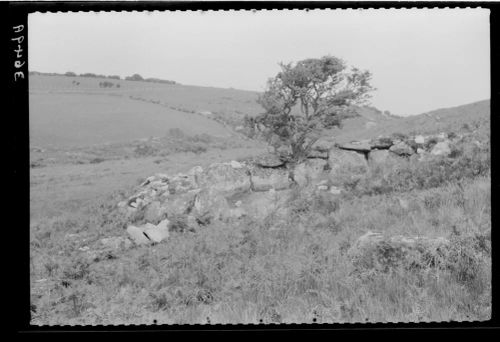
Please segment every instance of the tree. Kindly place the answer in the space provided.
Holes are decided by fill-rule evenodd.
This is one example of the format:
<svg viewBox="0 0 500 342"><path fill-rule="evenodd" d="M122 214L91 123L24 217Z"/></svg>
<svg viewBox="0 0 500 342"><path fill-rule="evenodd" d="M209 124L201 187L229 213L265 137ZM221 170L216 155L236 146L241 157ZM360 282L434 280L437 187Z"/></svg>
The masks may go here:
<svg viewBox="0 0 500 342"><path fill-rule="evenodd" d="M351 106L357 104L363 104L369 97L369 92L375 89L370 85L371 73L367 71L361 71L355 68L348 68L343 60L330 56L326 56L319 59L306 59L293 64L280 64L281 70L275 77L268 80L267 87L264 93L259 97L258 102L264 109L264 113L252 118L247 118L246 124L256 131L260 132L264 137L277 151L283 146L289 150L285 156L289 161L297 162L306 158L312 146L318 139L322 130L336 126L340 126L343 116L354 110Z"/></svg>
<svg viewBox="0 0 500 342"><path fill-rule="evenodd" d="M126 80L135 81L142 81L144 80L142 76L138 74L135 74L131 76L125 78Z"/></svg>

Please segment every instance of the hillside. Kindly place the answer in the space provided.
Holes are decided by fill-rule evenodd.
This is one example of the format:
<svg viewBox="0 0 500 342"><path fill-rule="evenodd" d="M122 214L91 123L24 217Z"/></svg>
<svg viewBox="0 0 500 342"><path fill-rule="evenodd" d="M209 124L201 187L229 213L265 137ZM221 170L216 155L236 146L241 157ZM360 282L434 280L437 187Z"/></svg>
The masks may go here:
<svg viewBox="0 0 500 342"><path fill-rule="evenodd" d="M256 93L235 90L131 81L97 78L32 75L30 79L30 127L33 143L42 147L72 145L89 145L106 142L116 142L162 135L172 128L178 128L189 134L203 133L215 136L234 137L234 132L223 124L212 119L218 115L227 117L238 116L257 111ZM98 86L102 82L111 82L114 86L105 88Z"/></svg>
<svg viewBox="0 0 500 342"><path fill-rule="evenodd" d="M491 317L491 193L489 127L489 100L404 118L385 115L373 107L360 107L357 115L343 121L343 127L325 132L329 145L298 165L275 164L273 159L260 158L267 148L262 142L246 139L235 130L244 115L257 114L256 93L235 90L96 78L30 75L30 267L32 324L271 323L486 320ZM334 144L364 139L358 144Z"/></svg>
<svg viewBox="0 0 500 342"><path fill-rule="evenodd" d="M370 139L379 136L387 136L398 133L409 135L414 134L432 134L440 132L457 132L464 129L480 126L484 129L489 129L490 111L490 99L451 108L440 109L430 112L407 117L387 116L382 113L370 108L363 108L359 113L360 117L350 118L345 120L341 129L335 128L325 134L332 136L335 141L342 143L357 140Z"/></svg>

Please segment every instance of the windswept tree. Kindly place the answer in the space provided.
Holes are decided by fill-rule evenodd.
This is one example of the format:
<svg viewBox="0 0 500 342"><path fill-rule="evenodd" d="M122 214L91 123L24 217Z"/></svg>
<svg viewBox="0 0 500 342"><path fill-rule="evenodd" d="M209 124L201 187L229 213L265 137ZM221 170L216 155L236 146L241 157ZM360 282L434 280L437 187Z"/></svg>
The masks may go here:
<svg viewBox="0 0 500 342"><path fill-rule="evenodd" d="M247 118L246 124L256 131L261 132L266 140L277 150L285 146L289 152L286 156L289 160L297 162L306 158L312 146L320 136L322 130L339 126L343 117L353 110L352 105L363 104L369 97L369 92L375 89L370 85L371 73L347 66L343 60L332 56L326 56L319 59L306 59L293 64L280 64L282 70L273 78L269 79L265 92L259 97L258 102L264 109L264 113L252 118Z"/></svg>

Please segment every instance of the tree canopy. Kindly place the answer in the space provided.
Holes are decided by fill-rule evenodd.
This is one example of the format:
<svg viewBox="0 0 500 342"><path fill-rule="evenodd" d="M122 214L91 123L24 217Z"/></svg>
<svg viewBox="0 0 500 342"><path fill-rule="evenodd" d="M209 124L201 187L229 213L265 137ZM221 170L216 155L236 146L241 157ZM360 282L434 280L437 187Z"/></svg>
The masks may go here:
<svg viewBox="0 0 500 342"><path fill-rule="evenodd" d="M356 68L348 68L344 60L331 56L326 56L319 59L306 59L296 63L280 64L281 70L276 76L268 80L265 92L259 97L258 101L265 111L256 117L247 119L247 123L264 134L265 138L276 148L287 146L290 150L289 158L297 160L305 157L323 129L339 126L344 115L352 110L352 105L364 103L369 97L369 92L375 89L370 85L371 75L370 71L362 71Z"/></svg>

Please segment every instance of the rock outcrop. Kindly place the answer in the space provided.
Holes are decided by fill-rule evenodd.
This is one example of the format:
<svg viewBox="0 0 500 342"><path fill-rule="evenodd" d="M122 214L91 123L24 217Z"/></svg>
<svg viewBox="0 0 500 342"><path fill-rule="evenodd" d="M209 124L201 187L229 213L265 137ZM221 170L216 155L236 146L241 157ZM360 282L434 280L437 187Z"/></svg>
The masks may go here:
<svg viewBox="0 0 500 342"><path fill-rule="evenodd" d="M206 168L197 166L184 173L174 175L158 174L147 178L140 186L137 193L117 205L123 214L137 221L137 213L143 213L142 222L148 222L141 226L130 225L127 230L130 240L138 245L156 243L167 239L172 225L185 226L193 230L217 220L236 220L246 216L262 217L277 212L283 213L287 211L278 204L283 202L288 190L295 184L302 186L313 186L316 191L327 192L337 196L342 194L342 178L361 175L376 165L390 165L409 158L420 160L434 156L450 156L453 142L446 133L435 136L423 136L407 137L400 135L394 138L381 136L374 139L337 145L330 139L319 140L313 147L311 154L302 162L296 165L286 164L279 156L268 154L251 161L239 162L234 160L226 163L215 163ZM364 237L357 242L354 252L366 256L383 244L390 243L390 250L405 251L429 242L421 239L398 239L385 240L378 235L372 234Z"/></svg>
<svg viewBox="0 0 500 342"><path fill-rule="evenodd" d="M373 269L381 271L386 271L392 268L401 267L409 268L413 267L434 266L446 250L449 245L449 241L443 237L435 238L398 236L386 237L380 233L372 232L368 232L359 238L348 251L348 255L356 268L359 270L368 270Z"/></svg>

